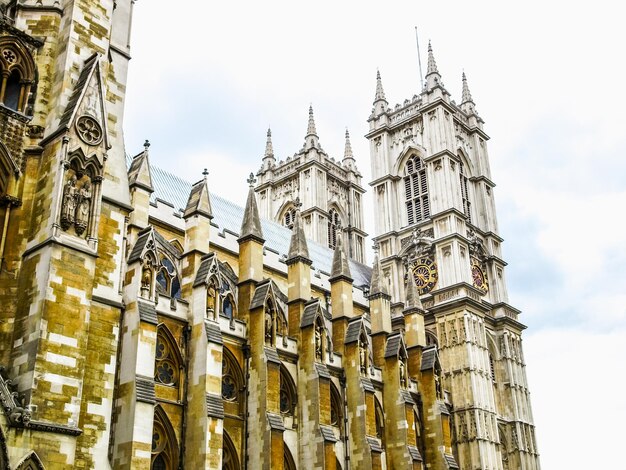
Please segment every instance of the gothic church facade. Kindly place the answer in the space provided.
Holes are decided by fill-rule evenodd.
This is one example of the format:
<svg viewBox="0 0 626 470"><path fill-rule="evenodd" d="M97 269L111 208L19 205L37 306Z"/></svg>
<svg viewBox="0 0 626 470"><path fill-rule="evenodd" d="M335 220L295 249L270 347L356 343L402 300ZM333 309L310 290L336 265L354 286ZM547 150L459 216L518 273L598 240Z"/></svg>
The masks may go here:
<svg viewBox="0 0 626 470"><path fill-rule="evenodd" d="M374 240L378 246L372 267L365 265L361 177L347 136L343 159L335 161L321 148L311 108L303 148L284 163L274 159L270 132L258 174L250 176L247 202L243 209L211 192L206 177L192 185L150 164L149 143L134 158L126 158L123 139L124 98L134 0L25 0L2 2L0 25L0 398L0 469L198 469L540 469L522 351L520 312L508 304L486 144L488 139L464 78L462 102L458 106L444 87L430 47L426 84L418 95L390 109L378 75L369 133L376 221Z"/></svg>

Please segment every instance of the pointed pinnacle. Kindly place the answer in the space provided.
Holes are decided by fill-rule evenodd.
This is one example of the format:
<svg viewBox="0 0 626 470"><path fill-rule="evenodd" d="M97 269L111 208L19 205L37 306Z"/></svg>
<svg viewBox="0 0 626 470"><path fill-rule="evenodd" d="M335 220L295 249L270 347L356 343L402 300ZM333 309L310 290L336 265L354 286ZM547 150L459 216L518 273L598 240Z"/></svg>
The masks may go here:
<svg viewBox="0 0 626 470"><path fill-rule="evenodd" d="M378 100L386 101L386 99L383 88L382 83L381 76L379 70L377 70L376 85L375 102L380 101Z"/></svg>
<svg viewBox="0 0 626 470"><path fill-rule="evenodd" d="M345 136L345 142L344 159L354 159L352 151L349 132L347 128L346 127Z"/></svg>
<svg viewBox="0 0 626 470"><path fill-rule="evenodd" d="M348 258L343 247L343 238L340 232L338 234L337 241L333 256L332 266L329 281L333 282L336 280L343 279L349 282L353 281L350 270Z"/></svg>
<svg viewBox="0 0 626 470"><path fill-rule="evenodd" d="M271 130L272 129L268 128L267 135L266 146L265 151L264 158L273 158L274 156L273 146L271 136Z"/></svg>
<svg viewBox="0 0 626 470"><path fill-rule="evenodd" d="M377 250L375 252L375 256L370 285L370 296L380 295L384 295L389 296L388 291L382 277L382 270Z"/></svg>
<svg viewBox="0 0 626 470"><path fill-rule="evenodd" d="M309 257L308 247L302 224L300 210L297 208L295 215L294 226L293 226L288 255L286 262L288 265L295 262L300 261L310 265L312 263Z"/></svg>
<svg viewBox="0 0 626 470"><path fill-rule="evenodd" d="M242 222L240 233L240 237L237 241L242 242L250 238L256 239L262 243L264 242L258 208L255 196L254 185L256 181L252 172L247 180L250 185Z"/></svg>
<svg viewBox="0 0 626 470"><path fill-rule="evenodd" d="M439 74L436 63L434 57L431 43L429 40L428 49L428 55L427 74L425 75L434 74Z"/></svg>
<svg viewBox="0 0 626 470"><path fill-rule="evenodd" d="M423 309L423 307L419 295L412 271L409 271L407 278L407 284L405 304L405 310L412 309Z"/></svg>
<svg viewBox="0 0 626 470"><path fill-rule="evenodd" d="M468 85L465 73L463 70L462 77L462 99L461 104L466 103L473 103L473 101Z"/></svg>
<svg viewBox="0 0 626 470"><path fill-rule="evenodd" d="M312 136L317 136L312 105L310 105L309 110L308 126L307 131L307 136L305 137Z"/></svg>

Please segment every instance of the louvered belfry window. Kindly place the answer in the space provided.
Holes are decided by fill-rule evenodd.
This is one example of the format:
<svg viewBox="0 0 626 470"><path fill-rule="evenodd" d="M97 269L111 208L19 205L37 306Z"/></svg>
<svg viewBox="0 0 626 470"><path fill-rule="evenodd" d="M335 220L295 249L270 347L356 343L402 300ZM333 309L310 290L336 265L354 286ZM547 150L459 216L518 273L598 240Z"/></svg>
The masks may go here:
<svg viewBox="0 0 626 470"><path fill-rule="evenodd" d="M462 163L460 165L460 181L461 191L463 210L468 219L468 222L471 223L472 222L471 217L471 204L469 200L468 183L468 178L464 172L464 167Z"/></svg>
<svg viewBox="0 0 626 470"><path fill-rule="evenodd" d="M430 217L430 207L428 193L428 187L426 169L422 159L415 155L407 161L405 169L405 175L404 179L407 216L408 225L414 224Z"/></svg>
<svg viewBox="0 0 626 470"><path fill-rule="evenodd" d="M338 212L334 209L329 210L328 231L328 245L330 249L335 249L337 241L338 232L341 233L339 229L341 225L341 221Z"/></svg>

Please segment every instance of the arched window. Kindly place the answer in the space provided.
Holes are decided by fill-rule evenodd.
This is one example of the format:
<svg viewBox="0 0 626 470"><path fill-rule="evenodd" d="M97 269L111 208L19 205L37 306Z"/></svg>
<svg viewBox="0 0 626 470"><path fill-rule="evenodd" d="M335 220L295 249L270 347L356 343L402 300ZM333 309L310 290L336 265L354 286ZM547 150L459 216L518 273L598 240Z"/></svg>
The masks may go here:
<svg viewBox="0 0 626 470"><path fill-rule="evenodd" d="M10 182L16 177L14 176L18 174L18 170L5 145L0 141L0 196L4 196L6 194L10 191Z"/></svg>
<svg viewBox="0 0 626 470"><path fill-rule="evenodd" d="M288 371L281 365L280 374L280 410L282 414L293 416L294 414L297 401L297 394L295 385Z"/></svg>
<svg viewBox="0 0 626 470"><path fill-rule="evenodd" d="M341 433L343 430L343 409L344 411L343 402L341 396L335 385L331 381L330 385L331 399L331 425L339 428Z"/></svg>
<svg viewBox="0 0 626 470"><path fill-rule="evenodd" d="M235 314L234 304L234 300L232 294L228 294L224 299L222 303L222 314L231 320L234 318Z"/></svg>
<svg viewBox="0 0 626 470"><path fill-rule="evenodd" d="M151 466L151 470L174 470L178 468L178 446L175 433L171 424L166 414L160 405L155 406L153 425L151 455L152 453Z"/></svg>
<svg viewBox="0 0 626 470"><path fill-rule="evenodd" d="M295 462L291 453L286 443L284 443L284 461L283 466L284 470L296 470L296 467Z"/></svg>
<svg viewBox="0 0 626 470"><path fill-rule="evenodd" d="M28 104L31 90L35 82L35 64L32 57L25 47L14 38L9 36L0 37L0 102L6 107L12 109L21 113L25 113Z"/></svg>
<svg viewBox="0 0 626 470"><path fill-rule="evenodd" d="M426 168L421 158L414 154L407 162L405 168L405 175L404 179L406 208L408 225L414 224L430 217L430 207L428 193L428 185L427 181Z"/></svg>
<svg viewBox="0 0 626 470"><path fill-rule="evenodd" d="M180 374L182 367L182 358L177 343L169 329L164 324L160 324L157 331L157 339L155 359L155 381L160 384L174 387L178 387L180 383Z"/></svg>
<svg viewBox="0 0 626 470"><path fill-rule="evenodd" d="M464 214L467 216L469 224L472 222L471 215L471 203L469 199L468 184L469 186L468 178L465 173L465 171L463 163L460 163L460 183L462 200L463 210Z"/></svg>
<svg viewBox="0 0 626 470"><path fill-rule="evenodd" d="M226 431L224 431L223 438L223 445L222 470L240 470L240 466L237 451L231 439Z"/></svg>
<svg viewBox="0 0 626 470"><path fill-rule="evenodd" d="M222 368L222 397L224 401L224 409L226 414L236 415L240 415L242 411L242 404L241 395L244 390L244 380L242 370L234 356L226 347L223 351Z"/></svg>
<svg viewBox="0 0 626 470"><path fill-rule="evenodd" d="M293 229L293 227L295 219L295 212L296 214L295 208L291 207L285 211L283 218L283 225L289 229Z"/></svg>
<svg viewBox="0 0 626 470"><path fill-rule="evenodd" d="M159 294L170 296L172 298L180 299L182 294L180 281L175 267L172 261L168 258L162 255L161 258L161 265L162 267L157 274L156 280L157 282L157 290Z"/></svg>
<svg viewBox="0 0 626 470"><path fill-rule="evenodd" d="M341 220L338 211L333 208L329 210L328 229L328 245L331 249L335 249L337 242L337 235L341 236Z"/></svg>
<svg viewBox="0 0 626 470"><path fill-rule="evenodd" d="M428 347L434 345L438 347L438 341L436 335L436 334L429 330L426 330L426 346Z"/></svg>
<svg viewBox="0 0 626 470"><path fill-rule="evenodd" d="M384 415L382 407L378 399L374 396L375 406L375 415L376 437L381 440L381 444L384 449L385 446L385 440L384 419Z"/></svg>

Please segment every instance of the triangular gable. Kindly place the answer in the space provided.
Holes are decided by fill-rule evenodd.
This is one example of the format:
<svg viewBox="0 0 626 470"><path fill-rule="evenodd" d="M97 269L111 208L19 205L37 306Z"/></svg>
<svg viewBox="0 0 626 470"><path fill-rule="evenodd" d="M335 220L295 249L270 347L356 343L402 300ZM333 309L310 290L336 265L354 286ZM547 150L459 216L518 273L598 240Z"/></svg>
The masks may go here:
<svg viewBox="0 0 626 470"><path fill-rule="evenodd" d="M41 460L38 456L35 451L30 451L30 453L25 456L15 468L15 470L46 470Z"/></svg>
<svg viewBox="0 0 626 470"><path fill-rule="evenodd" d="M134 262L143 260L148 252L152 252L154 257L153 262L157 264L156 242L153 229L151 226L140 231L137 240L130 253L127 263L130 264Z"/></svg>
<svg viewBox="0 0 626 470"><path fill-rule="evenodd" d="M439 360L436 346L432 346L426 349L422 353L421 364L420 371L433 370L438 371L441 369Z"/></svg>
<svg viewBox="0 0 626 470"><path fill-rule="evenodd" d="M399 332L389 336L387 339L384 357L386 358L395 357L406 358L407 356L406 348L403 337Z"/></svg>
<svg viewBox="0 0 626 470"><path fill-rule="evenodd" d="M287 296L283 293L274 281L270 279L267 279L260 282L257 286L249 308L251 310L264 306L268 298L272 298L278 310L284 314L286 311Z"/></svg>
<svg viewBox="0 0 626 470"><path fill-rule="evenodd" d="M319 299L312 299L306 303L302 316L300 327L303 328L308 327L314 325L316 317L319 315L322 318L324 318L322 309L321 304Z"/></svg>
<svg viewBox="0 0 626 470"><path fill-rule="evenodd" d="M346 334L344 343L349 344L358 341L362 333L367 337L367 330L364 324L362 317L359 317L349 322L348 326L346 330Z"/></svg>
<svg viewBox="0 0 626 470"><path fill-rule="evenodd" d="M220 266L215 253L210 253L201 257L201 262L197 272L193 287L197 287L203 285L209 285L209 281L211 277L216 276L218 279L220 287L222 283L221 279Z"/></svg>
<svg viewBox="0 0 626 470"><path fill-rule="evenodd" d="M61 118L58 128L66 130L76 123L77 119L82 116L88 116L96 120L102 129L102 141L106 149L110 148L108 139L107 118L105 102L105 97L104 84L102 77L99 54L95 53L85 61L83 69L80 74L67 106Z"/></svg>

